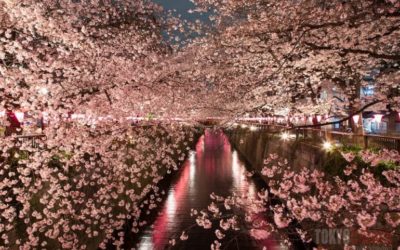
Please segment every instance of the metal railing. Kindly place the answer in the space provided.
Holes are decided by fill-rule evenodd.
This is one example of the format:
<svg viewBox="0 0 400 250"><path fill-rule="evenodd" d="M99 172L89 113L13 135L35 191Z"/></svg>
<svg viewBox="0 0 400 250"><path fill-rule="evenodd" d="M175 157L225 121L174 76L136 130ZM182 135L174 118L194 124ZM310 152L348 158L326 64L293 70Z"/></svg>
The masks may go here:
<svg viewBox="0 0 400 250"><path fill-rule="evenodd" d="M44 134L32 134L28 135L19 135L15 137L17 141L21 143L30 142L32 147L34 148L38 148L40 140L41 140L46 137L45 136Z"/></svg>
<svg viewBox="0 0 400 250"><path fill-rule="evenodd" d="M379 148L400 151L400 137L394 136L381 135L369 134L363 134L365 135L337 131L324 129L306 128L300 128L293 130L297 138L309 139L316 142L321 142L327 140L334 141L343 145L354 145L366 148L372 148L370 147ZM19 142L23 142L30 141L33 148L38 148L40 140L46 137L44 134L33 134L31 135L19 135L15 137ZM275 133L291 129L288 127L276 124L265 124L253 123L251 125L263 130Z"/></svg>
<svg viewBox="0 0 400 250"><path fill-rule="evenodd" d="M251 123L250 126L255 126L260 129L275 133L282 131L293 130L297 138L309 139L313 141L320 142L327 140L334 141L343 145L352 145L359 146L365 148L376 148L394 150L400 151L400 136L383 135L367 134L357 134L346 132L337 131L321 128L304 128L292 129L292 128L277 124L269 124Z"/></svg>
<svg viewBox="0 0 400 250"><path fill-rule="evenodd" d="M390 136L386 136L378 135L366 134L368 135L364 135L364 143L365 143L364 147L372 147L385 148L387 149L400 151L400 137Z"/></svg>

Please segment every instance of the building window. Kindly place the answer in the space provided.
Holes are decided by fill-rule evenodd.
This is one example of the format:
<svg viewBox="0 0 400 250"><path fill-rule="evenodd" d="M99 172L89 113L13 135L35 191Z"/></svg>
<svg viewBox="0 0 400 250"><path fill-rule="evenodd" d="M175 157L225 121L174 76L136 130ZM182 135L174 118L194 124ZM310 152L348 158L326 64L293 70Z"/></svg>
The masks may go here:
<svg viewBox="0 0 400 250"><path fill-rule="evenodd" d="M385 121L383 121L379 123L374 121L374 119L370 118L365 118L367 119L363 119L363 124L364 130L366 133L379 134L383 134L387 133L387 122Z"/></svg>
<svg viewBox="0 0 400 250"><path fill-rule="evenodd" d="M362 89L362 96L373 96L374 94L374 86L370 85L369 86L363 87L362 87L361 91Z"/></svg>

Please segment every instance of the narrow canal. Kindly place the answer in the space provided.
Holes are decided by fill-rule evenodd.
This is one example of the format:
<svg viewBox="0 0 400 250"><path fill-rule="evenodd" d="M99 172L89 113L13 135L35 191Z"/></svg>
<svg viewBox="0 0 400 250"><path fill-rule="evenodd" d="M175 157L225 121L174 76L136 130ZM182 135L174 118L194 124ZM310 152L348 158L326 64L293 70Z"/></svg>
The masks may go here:
<svg viewBox="0 0 400 250"><path fill-rule="evenodd" d="M234 192L240 195L256 195L257 189L255 182L246 177L246 171L244 163L240 160L238 154L231 146L225 134L221 131L206 130L204 135L200 137L194 151L191 152L189 159L185 162L180 171L174 179L168 191L167 197L163 205L154 222L146 228L138 243L138 249L142 250L153 249L167 249L169 246L168 242L173 237L179 237L182 231L186 229L195 223L195 219L189 215L192 208L199 210L206 209L210 202L210 194L213 192L218 195L226 196L230 195ZM189 239L176 245L173 249L209 249L215 238L214 230L207 230L199 227L195 227L189 231ZM228 246L222 246L222 249L260 249L264 248L248 237L241 237L239 240ZM264 242L268 247L268 249L274 249L272 240L268 240L268 242Z"/></svg>

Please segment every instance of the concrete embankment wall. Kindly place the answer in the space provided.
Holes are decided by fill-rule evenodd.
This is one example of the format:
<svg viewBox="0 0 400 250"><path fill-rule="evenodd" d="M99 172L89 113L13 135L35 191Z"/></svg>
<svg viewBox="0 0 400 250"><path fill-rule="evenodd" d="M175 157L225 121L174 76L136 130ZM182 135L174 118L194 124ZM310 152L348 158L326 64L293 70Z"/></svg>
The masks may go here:
<svg viewBox="0 0 400 250"><path fill-rule="evenodd" d="M293 167L298 168L304 167L313 168L322 167L328 155L323 151L322 147L317 146L311 142L297 141L296 140L284 141L280 138L279 134L264 130L251 131L249 128L239 128L234 130L225 131L231 143L239 152L251 165L256 170L262 170L264 158L267 158L269 154L278 154L281 158L286 158Z"/></svg>

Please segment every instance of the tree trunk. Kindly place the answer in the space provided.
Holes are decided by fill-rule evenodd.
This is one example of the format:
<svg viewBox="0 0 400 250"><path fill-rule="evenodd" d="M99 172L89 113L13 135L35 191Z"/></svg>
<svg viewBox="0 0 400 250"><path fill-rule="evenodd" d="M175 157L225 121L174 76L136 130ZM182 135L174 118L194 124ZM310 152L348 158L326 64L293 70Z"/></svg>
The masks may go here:
<svg viewBox="0 0 400 250"><path fill-rule="evenodd" d="M362 117L363 115L361 112L358 117L358 121L356 123L354 120L354 115L349 121L349 125L353 134L353 143L362 147L364 146L364 136L363 121ZM361 97L361 79L359 79L356 83L355 81L355 85L356 91L352 92L349 102L350 100L350 105L349 110L350 114L353 114L360 110L361 106L362 106L360 101Z"/></svg>

